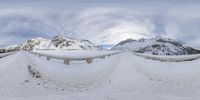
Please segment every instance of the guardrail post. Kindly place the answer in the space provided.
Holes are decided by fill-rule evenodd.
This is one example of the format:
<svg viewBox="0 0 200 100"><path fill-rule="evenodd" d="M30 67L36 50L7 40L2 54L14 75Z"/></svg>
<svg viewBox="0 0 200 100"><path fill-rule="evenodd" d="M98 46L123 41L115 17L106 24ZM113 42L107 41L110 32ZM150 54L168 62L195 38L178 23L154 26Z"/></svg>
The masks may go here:
<svg viewBox="0 0 200 100"><path fill-rule="evenodd" d="M50 59L48 56L47 58L48 62Z"/></svg>
<svg viewBox="0 0 200 100"><path fill-rule="evenodd" d="M93 59L92 61L92 58L87 58L86 61L88 64L92 63Z"/></svg>
<svg viewBox="0 0 200 100"><path fill-rule="evenodd" d="M69 65L70 64L70 60L69 59L65 59L64 62L64 64Z"/></svg>
<svg viewBox="0 0 200 100"><path fill-rule="evenodd" d="M105 59L105 56L103 56L99 58L104 59Z"/></svg>

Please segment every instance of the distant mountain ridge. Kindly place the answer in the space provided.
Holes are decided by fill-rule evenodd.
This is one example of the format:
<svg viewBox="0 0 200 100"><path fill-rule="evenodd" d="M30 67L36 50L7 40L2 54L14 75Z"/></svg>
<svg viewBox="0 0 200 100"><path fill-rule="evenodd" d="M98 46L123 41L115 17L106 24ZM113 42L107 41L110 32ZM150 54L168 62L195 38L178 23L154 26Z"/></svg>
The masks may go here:
<svg viewBox="0 0 200 100"><path fill-rule="evenodd" d="M144 53L156 55L182 55L199 54L200 52L200 50L199 50L189 47L184 46L179 42L172 39L166 38L155 37L157 38L146 39L142 39L136 40L132 39L128 39L120 42L111 49L114 50L119 50L132 51L142 53Z"/></svg>
<svg viewBox="0 0 200 100"><path fill-rule="evenodd" d="M56 36L51 39L47 39L40 37L31 39L22 44L17 45L13 46L10 46L6 48L2 49L0 49L0 52L7 52L14 51L25 50L29 51L30 50L45 49L49 49L66 50L92 50L101 49L101 47L93 43L88 40L80 40L76 39L63 36Z"/></svg>
<svg viewBox="0 0 200 100"><path fill-rule="evenodd" d="M107 49L107 50L111 49L114 45L115 44L102 44L104 45L100 45L103 49Z"/></svg>

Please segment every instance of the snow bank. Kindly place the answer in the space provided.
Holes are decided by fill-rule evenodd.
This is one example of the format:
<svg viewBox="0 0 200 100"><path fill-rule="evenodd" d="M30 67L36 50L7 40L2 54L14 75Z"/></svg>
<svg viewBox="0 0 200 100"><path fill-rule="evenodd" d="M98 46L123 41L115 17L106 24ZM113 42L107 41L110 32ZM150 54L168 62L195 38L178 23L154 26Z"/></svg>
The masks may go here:
<svg viewBox="0 0 200 100"><path fill-rule="evenodd" d="M187 61L198 59L200 58L200 54L186 55L171 56L161 55L154 55L150 54L136 53L134 52L135 55L149 59L155 60L166 61L175 61L173 62Z"/></svg>

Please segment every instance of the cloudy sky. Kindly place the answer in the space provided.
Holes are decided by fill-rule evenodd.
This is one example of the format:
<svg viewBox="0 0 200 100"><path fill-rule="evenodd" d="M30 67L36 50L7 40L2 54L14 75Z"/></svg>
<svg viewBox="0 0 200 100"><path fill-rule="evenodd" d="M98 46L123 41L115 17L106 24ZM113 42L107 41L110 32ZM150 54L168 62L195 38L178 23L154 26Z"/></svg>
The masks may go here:
<svg viewBox="0 0 200 100"><path fill-rule="evenodd" d="M185 44L193 47L200 48L200 2L193 0L173 0L105 0L12 0L0 0L0 47L15 44L22 43L28 39L38 37L52 38L54 36L59 34L80 39L87 39L98 44L115 44L124 39L129 38L139 39L140 38L150 38L158 36L163 37L167 37L175 39Z"/></svg>

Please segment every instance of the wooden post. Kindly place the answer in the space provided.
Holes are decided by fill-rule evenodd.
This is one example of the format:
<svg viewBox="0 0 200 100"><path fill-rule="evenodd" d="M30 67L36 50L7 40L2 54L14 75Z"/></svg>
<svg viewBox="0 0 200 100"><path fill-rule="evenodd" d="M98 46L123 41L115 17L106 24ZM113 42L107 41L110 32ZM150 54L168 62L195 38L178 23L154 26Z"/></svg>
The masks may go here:
<svg viewBox="0 0 200 100"><path fill-rule="evenodd" d="M65 59L64 62L64 64L69 65L70 64L70 60L69 59Z"/></svg>
<svg viewBox="0 0 200 100"><path fill-rule="evenodd" d="M88 64L92 63L93 59L92 61L92 58L87 58L86 61Z"/></svg>

